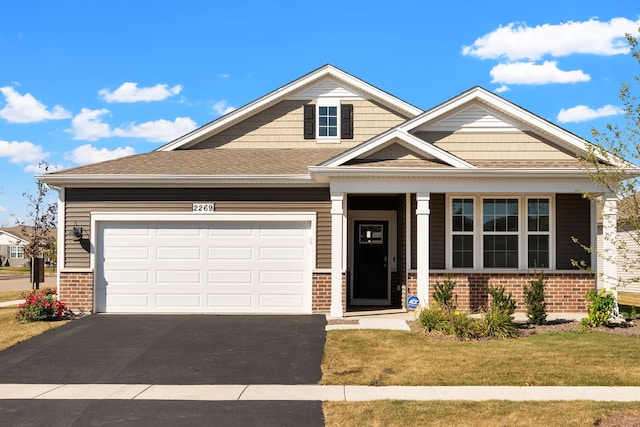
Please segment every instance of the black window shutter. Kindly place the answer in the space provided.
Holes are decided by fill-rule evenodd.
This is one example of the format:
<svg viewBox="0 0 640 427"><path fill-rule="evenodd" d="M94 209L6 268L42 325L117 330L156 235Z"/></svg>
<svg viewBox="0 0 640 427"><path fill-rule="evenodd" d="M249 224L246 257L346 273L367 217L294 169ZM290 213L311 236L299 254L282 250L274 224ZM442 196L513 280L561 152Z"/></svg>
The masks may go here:
<svg viewBox="0 0 640 427"><path fill-rule="evenodd" d="M353 104L341 104L341 139L354 139L353 128Z"/></svg>
<svg viewBox="0 0 640 427"><path fill-rule="evenodd" d="M315 139L315 110L316 106L312 104L304 105L304 139Z"/></svg>

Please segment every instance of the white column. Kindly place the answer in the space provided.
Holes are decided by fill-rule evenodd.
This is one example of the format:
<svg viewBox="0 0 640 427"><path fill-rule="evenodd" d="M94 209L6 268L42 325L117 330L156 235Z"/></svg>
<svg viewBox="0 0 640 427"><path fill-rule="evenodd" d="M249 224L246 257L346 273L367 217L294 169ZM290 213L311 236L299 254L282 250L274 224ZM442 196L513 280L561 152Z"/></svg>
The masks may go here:
<svg viewBox="0 0 640 427"><path fill-rule="evenodd" d="M336 194L331 193L331 219L332 217L331 228L331 298L330 317L343 317L343 286L342 286L344 267L344 231L346 231L344 213L344 202L345 198L343 193Z"/></svg>
<svg viewBox="0 0 640 427"><path fill-rule="evenodd" d="M617 199L612 197L605 198L602 214L603 226L602 259L602 282L605 289L612 291L617 299L617 294L616 289L618 277L617 264Z"/></svg>
<svg viewBox="0 0 640 427"><path fill-rule="evenodd" d="M425 307L429 305L429 226L430 204L430 193L417 193L417 207L416 211L417 217L417 293L421 303Z"/></svg>

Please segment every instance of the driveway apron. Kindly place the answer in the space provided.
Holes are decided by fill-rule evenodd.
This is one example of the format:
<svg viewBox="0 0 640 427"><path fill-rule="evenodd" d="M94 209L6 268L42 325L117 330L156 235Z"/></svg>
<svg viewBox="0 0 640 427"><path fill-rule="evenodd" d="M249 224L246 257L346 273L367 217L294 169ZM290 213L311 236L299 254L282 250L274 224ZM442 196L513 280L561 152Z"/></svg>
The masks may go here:
<svg viewBox="0 0 640 427"><path fill-rule="evenodd" d="M0 383L62 383L159 384L313 384L321 379L320 365L325 341L325 315L293 316L143 315L112 315L100 314L82 318L0 352Z"/></svg>

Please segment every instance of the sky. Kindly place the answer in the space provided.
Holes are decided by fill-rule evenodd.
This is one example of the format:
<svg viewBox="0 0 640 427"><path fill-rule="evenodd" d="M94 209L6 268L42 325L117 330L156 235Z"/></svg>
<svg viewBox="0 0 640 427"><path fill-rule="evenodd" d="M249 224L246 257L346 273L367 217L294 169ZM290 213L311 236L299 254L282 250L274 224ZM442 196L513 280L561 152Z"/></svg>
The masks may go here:
<svg viewBox="0 0 640 427"><path fill-rule="evenodd" d="M621 85L640 73L637 62L631 57L624 33L638 34L640 26L640 3L636 0L459 1L455 2L353 0L314 2L272 1L60 0L54 1L4 1L0 13L0 228L27 220L29 207L23 193L35 194L40 162L46 161L54 171L153 150L178 137L329 63L425 111L475 86L480 86L590 141L592 128L603 130L607 124L624 124L619 95Z"/></svg>

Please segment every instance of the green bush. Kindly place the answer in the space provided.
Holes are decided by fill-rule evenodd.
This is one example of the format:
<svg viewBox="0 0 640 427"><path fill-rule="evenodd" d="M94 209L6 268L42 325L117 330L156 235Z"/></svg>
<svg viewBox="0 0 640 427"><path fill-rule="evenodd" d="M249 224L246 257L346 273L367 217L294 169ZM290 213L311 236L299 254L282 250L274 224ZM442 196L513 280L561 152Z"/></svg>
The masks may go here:
<svg viewBox="0 0 640 427"><path fill-rule="evenodd" d="M439 305L434 303L428 308L423 309L420 313L418 321L427 332L441 331L446 328L447 317L447 312L440 307Z"/></svg>
<svg viewBox="0 0 640 427"><path fill-rule="evenodd" d="M487 311L483 313L477 324L477 328L479 336L489 336L502 339L518 336L518 329L514 323L512 315L506 310L500 308L500 307L493 305Z"/></svg>
<svg viewBox="0 0 640 427"><path fill-rule="evenodd" d="M453 292L456 282L451 280L448 277L442 284L437 280L434 289L433 300L443 308L447 310L455 309L457 305L457 296L454 296Z"/></svg>
<svg viewBox="0 0 640 427"><path fill-rule="evenodd" d="M27 292L22 295L26 301L18 306L18 311L15 318L20 321L42 321L51 320L62 317L66 309L65 304L56 299L56 293L54 288L48 288L44 289Z"/></svg>
<svg viewBox="0 0 640 427"><path fill-rule="evenodd" d="M542 272L537 279L530 281L528 286L525 286L523 291L525 303L527 308L526 313L529 323L537 325L545 324L547 316L546 309L545 294L544 296L545 280Z"/></svg>
<svg viewBox="0 0 640 427"><path fill-rule="evenodd" d="M605 289L594 290L587 291L586 297L587 301L586 307L588 313L587 318L583 318L580 324L581 328L586 328L597 327L607 325L609 321L613 316L616 310L617 306L616 300L612 292Z"/></svg>
<svg viewBox="0 0 640 427"><path fill-rule="evenodd" d="M505 311L509 316L513 315L515 311L516 303L513 299L511 293L505 295L505 288L502 286L495 288L491 286L488 291L492 298L490 310L496 309L501 311Z"/></svg>

